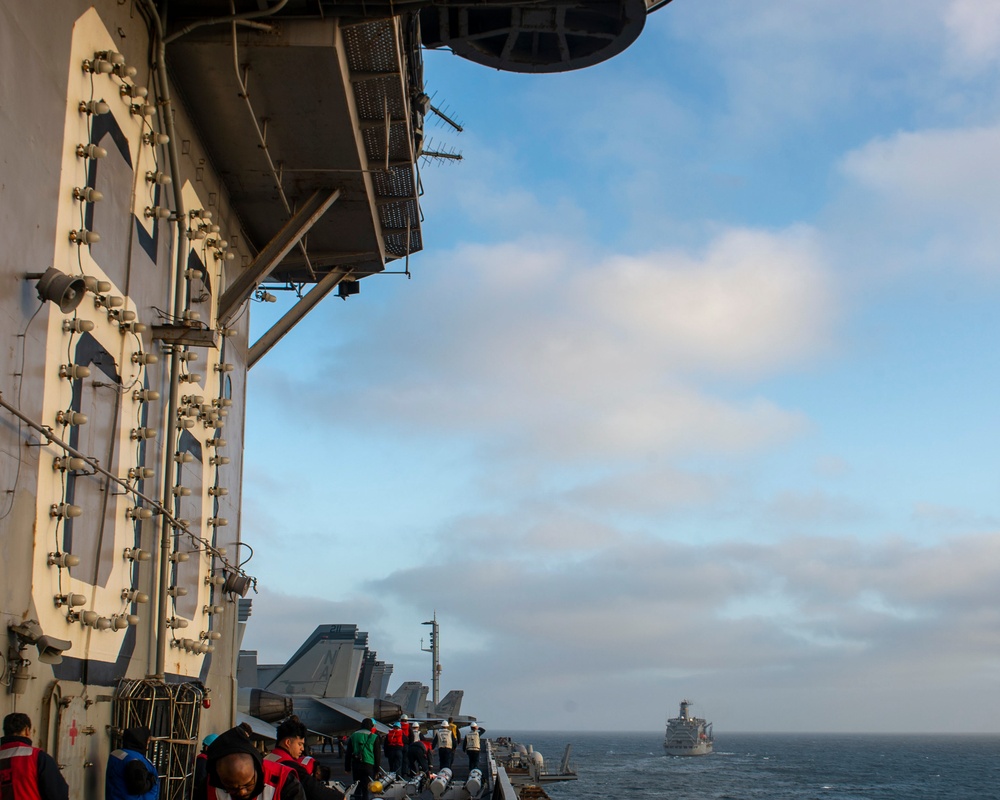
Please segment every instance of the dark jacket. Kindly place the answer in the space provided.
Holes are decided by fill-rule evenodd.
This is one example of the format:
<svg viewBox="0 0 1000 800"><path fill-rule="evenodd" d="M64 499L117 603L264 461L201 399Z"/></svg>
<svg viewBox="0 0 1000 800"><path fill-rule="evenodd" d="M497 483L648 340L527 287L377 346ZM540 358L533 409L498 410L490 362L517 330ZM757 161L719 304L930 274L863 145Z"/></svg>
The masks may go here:
<svg viewBox="0 0 1000 800"><path fill-rule="evenodd" d="M128 728L123 732L121 746L110 754L107 765L105 783L105 800L157 800L159 793L159 776L156 768L146 756L150 734L148 727Z"/></svg>
<svg viewBox="0 0 1000 800"><path fill-rule="evenodd" d="M250 754L254 762L257 780L250 798L257 798L264 790L264 770L260 754L250 742L248 730L240 725L219 735L206 750L207 760L206 769L208 786L219 788L223 788L218 775L217 764L223 757L236 753ZM305 800L305 795L297 774L294 770L290 770L290 774L283 784L279 800ZM196 798L205 797L207 789L203 787L196 787Z"/></svg>
<svg viewBox="0 0 1000 800"><path fill-rule="evenodd" d="M37 767L37 785L39 796L44 800L68 800L68 786L57 765L53 758L42 750L34 748L29 738L16 736L7 736L0 738L0 746L15 745L23 745L38 751L35 756Z"/></svg>

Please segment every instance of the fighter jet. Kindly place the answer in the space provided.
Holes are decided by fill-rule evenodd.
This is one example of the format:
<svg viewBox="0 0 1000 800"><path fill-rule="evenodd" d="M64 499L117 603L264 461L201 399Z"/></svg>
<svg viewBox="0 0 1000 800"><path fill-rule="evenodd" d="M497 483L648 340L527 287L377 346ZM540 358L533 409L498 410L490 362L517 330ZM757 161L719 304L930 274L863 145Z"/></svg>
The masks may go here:
<svg viewBox="0 0 1000 800"><path fill-rule="evenodd" d="M411 721L417 721L421 723L440 723L452 717L460 728L477 719L474 717L461 715L460 711L464 694L463 690L452 690L436 705L426 699L430 688L417 681L406 681L386 699L398 704Z"/></svg>
<svg viewBox="0 0 1000 800"><path fill-rule="evenodd" d="M426 702L427 688L416 682L407 682L393 695L387 696L387 686L394 667L377 659L375 652L368 649L368 632L358 631L356 625L319 625L286 664L258 665L256 651L240 651L238 666L238 710L241 721L246 722L264 738L274 738L274 724L294 713L314 734L336 736L355 730L363 719L370 716L382 730L411 709L414 720L443 720L450 716L458 718L463 692L453 690L436 707Z"/></svg>

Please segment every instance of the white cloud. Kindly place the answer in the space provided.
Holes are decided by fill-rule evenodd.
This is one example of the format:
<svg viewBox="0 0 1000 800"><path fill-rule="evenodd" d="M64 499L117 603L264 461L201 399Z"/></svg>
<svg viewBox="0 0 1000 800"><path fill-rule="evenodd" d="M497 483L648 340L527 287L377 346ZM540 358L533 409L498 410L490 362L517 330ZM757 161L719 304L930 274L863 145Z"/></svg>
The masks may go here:
<svg viewBox="0 0 1000 800"><path fill-rule="evenodd" d="M800 433L807 424L800 414L751 393L713 391L705 381L734 380L733 386L821 357L827 352L837 311L836 293L807 231L769 232L741 230L725 232L701 254L671 252L628 258L583 253L562 242L515 242L493 247L467 246L458 249L406 297L408 304L367 320L354 339L328 353L328 365L307 383L293 379L294 393L312 398L316 409L334 404L346 413L330 421L365 422L457 437L473 435L496 456L535 455L557 462L585 458L677 453L700 447L726 452L748 451Z"/></svg>
<svg viewBox="0 0 1000 800"><path fill-rule="evenodd" d="M797 715L783 706L801 689L815 687L807 706L817 715L807 719L798 713L797 729L869 730L928 729L914 712L931 687L947 687L986 703L956 721L954 730L989 729L990 714L1000 712L991 674L1000 640L1000 613L991 599L1000 570L993 555L1000 546L1000 535L992 532L929 548L893 539L870 542L850 539L796 537L761 546L736 543L670 543L635 537L615 537L583 559L533 563L524 547L495 538L490 559L469 561L457 547L449 559L436 555L434 573L448 575L448 596L461 601L437 607L445 635L456 644L444 652L448 685L466 690L466 710L504 727L655 728L662 722L664 697L680 696L693 684L719 708L734 703L726 727L739 730L787 727ZM369 590L386 602L409 604L428 590L428 568L418 564L371 582ZM840 706L857 691L858 675L868 687L885 687L890 694L869 698L873 717L852 723ZM746 692L758 693L781 711L765 724L750 713L754 705L739 697ZM462 648L463 631L481 633L481 648ZM480 555L483 548L472 544L466 550Z"/></svg>
<svg viewBox="0 0 1000 800"><path fill-rule="evenodd" d="M808 231L803 229L776 234L752 230L732 230L722 233L700 258L674 252L640 258L615 257L594 270L608 290L594 292L595 274L584 277L593 315L604 318L611 330L624 331L632 348L658 351L671 364L701 372L756 375L815 357L827 347L831 324L836 312L836 295ZM582 281L577 280L577 290L583 295Z"/></svg>
<svg viewBox="0 0 1000 800"><path fill-rule="evenodd" d="M946 27L949 34L950 55L958 67L965 70L974 71L995 65L1000 57L1000 5L980 0L952 0L947 5L944 16Z"/></svg>
<svg viewBox="0 0 1000 800"><path fill-rule="evenodd" d="M882 255L884 264L862 263L865 269L885 267L886 263L897 269L930 268L937 270L973 270L996 275L1000 270L997 255L1000 239L995 221L1000 205L1000 126L902 132L871 142L846 155L841 164L842 173L853 182L837 207L847 219L847 230L842 232L847 248Z"/></svg>

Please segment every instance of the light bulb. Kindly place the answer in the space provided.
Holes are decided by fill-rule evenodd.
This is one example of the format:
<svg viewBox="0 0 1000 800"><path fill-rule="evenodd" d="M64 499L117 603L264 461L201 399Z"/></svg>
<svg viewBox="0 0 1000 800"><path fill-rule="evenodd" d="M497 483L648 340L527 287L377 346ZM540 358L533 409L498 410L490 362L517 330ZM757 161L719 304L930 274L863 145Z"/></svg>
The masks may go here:
<svg viewBox="0 0 1000 800"><path fill-rule="evenodd" d="M82 594L72 593L68 594L61 594L55 595L55 603L56 607L61 607L64 605L71 607L76 606L81 606L86 604L87 600L86 596Z"/></svg>
<svg viewBox="0 0 1000 800"><path fill-rule="evenodd" d="M95 189L88 187L78 187L73 189L73 195L74 199L86 202L95 203L101 201L103 198L103 194Z"/></svg>
<svg viewBox="0 0 1000 800"><path fill-rule="evenodd" d="M84 276L84 280L87 290L96 294L105 294L111 291L112 287L111 282L100 280L92 276Z"/></svg>
<svg viewBox="0 0 1000 800"><path fill-rule="evenodd" d="M73 518L80 517L83 512L82 507L65 503L60 504L52 504L50 507L50 516L56 518ZM79 563L78 558L76 563ZM67 564L66 566L71 566Z"/></svg>
<svg viewBox="0 0 1000 800"><path fill-rule="evenodd" d="M90 377L90 369L86 366L71 364L60 365L60 377L73 380Z"/></svg>
<svg viewBox="0 0 1000 800"><path fill-rule="evenodd" d="M65 457L56 457L53 462L53 470L68 471L81 470L86 468L87 464L85 459L78 457L63 456Z"/></svg>
<svg viewBox="0 0 1000 800"><path fill-rule="evenodd" d="M80 246L85 245L90 245L95 244L100 241L100 236L97 232L81 229L79 230L71 230L69 234L70 241Z"/></svg>
<svg viewBox="0 0 1000 800"><path fill-rule="evenodd" d="M86 424L88 420L87 416L71 409L58 412L56 419L59 424L66 426L78 426Z"/></svg>
<svg viewBox="0 0 1000 800"><path fill-rule="evenodd" d="M101 115L109 113L110 107L107 103L102 100L93 100L89 101L81 101L78 107L80 112L90 115Z"/></svg>
<svg viewBox="0 0 1000 800"><path fill-rule="evenodd" d="M77 145L76 151L77 157L92 159L98 159L106 157L107 153L106 149L97 145L92 143L82 144Z"/></svg>
<svg viewBox="0 0 1000 800"><path fill-rule="evenodd" d="M63 456L53 458L53 471L73 471L83 469L88 465L84 459L76 457Z"/></svg>
<svg viewBox="0 0 1000 800"><path fill-rule="evenodd" d="M63 321L63 331L68 332L79 333L92 331L94 327L93 321L76 318L78 319L66 320Z"/></svg>

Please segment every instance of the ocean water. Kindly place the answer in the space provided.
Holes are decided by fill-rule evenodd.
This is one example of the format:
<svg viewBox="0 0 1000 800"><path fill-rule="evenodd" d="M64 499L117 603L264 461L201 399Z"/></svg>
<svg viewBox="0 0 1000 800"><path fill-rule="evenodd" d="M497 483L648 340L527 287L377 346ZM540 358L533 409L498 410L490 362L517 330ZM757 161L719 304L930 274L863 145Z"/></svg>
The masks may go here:
<svg viewBox="0 0 1000 800"><path fill-rule="evenodd" d="M571 765L579 775L578 781L546 785L546 792L555 800L836 800L1000 800L1000 735L716 734L714 754L703 757L673 757L663 754L662 734L611 733L511 733L490 731L490 735L510 735L521 744L531 743L553 770L558 767L567 744L572 744Z"/></svg>

